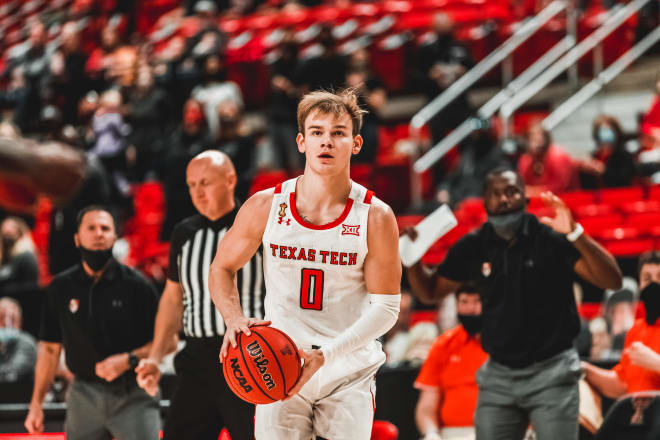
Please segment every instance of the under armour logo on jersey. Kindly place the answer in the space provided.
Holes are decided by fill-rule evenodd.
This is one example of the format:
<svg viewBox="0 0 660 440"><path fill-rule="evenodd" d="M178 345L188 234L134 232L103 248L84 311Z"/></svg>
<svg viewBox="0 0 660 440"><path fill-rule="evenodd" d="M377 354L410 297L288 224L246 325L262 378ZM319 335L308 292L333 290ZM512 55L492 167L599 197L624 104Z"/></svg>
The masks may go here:
<svg viewBox="0 0 660 440"><path fill-rule="evenodd" d="M279 206L280 210L279 213L279 217L282 217L286 216L286 212L287 204L285 203L281 203Z"/></svg>
<svg viewBox="0 0 660 440"><path fill-rule="evenodd" d="M342 224L342 231L341 235L352 235L359 236L359 231L360 225L350 225Z"/></svg>
<svg viewBox="0 0 660 440"><path fill-rule="evenodd" d="M284 220L284 217L279 217L278 224L283 224L283 223L287 226L289 226L291 221L291 219L288 219Z"/></svg>
<svg viewBox="0 0 660 440"><path fill-rule="evenodd" d="M122 305L122 301L117 299L113 299L112 302L112 306L116 308L121 307Z"/></svg>

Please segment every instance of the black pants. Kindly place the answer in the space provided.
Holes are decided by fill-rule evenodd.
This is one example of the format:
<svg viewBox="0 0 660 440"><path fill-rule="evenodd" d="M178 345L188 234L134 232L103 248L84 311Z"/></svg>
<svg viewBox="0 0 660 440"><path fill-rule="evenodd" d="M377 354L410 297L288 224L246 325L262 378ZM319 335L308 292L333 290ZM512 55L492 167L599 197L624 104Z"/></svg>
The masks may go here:
<svg viewBox="0 0 660 440"><path fill-rule="evenodd" d="M226 384L218 357L221 342L221 338L189 340L186 346L176 357L174 363L178 380L165 423L163 440L216 440L223 427L227 428L233 440L248 440L254 438L254 423L255 407L237 397Z"/></svg>

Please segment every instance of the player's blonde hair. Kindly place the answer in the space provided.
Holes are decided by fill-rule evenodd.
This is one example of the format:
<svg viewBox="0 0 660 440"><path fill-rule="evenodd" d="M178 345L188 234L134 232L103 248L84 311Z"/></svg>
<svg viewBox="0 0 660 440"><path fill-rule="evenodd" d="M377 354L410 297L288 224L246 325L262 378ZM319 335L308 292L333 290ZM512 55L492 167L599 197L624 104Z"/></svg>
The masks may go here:
<svg viewBox="0 0 660 440"><path fill-rule="evenodd" d="M352 122L352 132L353 136L358 135L361 130L363 114L368 112L360 108L358 104L358 96L357 91L353 88L348 88L336 93L323 90L315 91L304 95L298 105L297 112L298 131L304 135L304 124L306 119L312 112L316 111L322 114L333 114L336 118L344 114L348 114Z"/></svg>

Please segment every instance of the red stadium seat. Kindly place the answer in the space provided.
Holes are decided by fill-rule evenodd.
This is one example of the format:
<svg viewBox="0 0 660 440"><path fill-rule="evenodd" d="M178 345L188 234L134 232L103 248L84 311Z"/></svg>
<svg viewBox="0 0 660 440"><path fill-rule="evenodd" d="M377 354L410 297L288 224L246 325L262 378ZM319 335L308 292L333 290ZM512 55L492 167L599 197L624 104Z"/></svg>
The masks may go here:
<svg viewBox="0 0 660 440"><path fill-rule="evenodd" d="M411 313L409 321L409 328L411 328L418 323L422 322L426 322L435 323L437 320L437 310L419 310Z"/></svg>
<svg viewBox="0 0 660 440"><path fill-rule="evenodd" d="M660 225L660 212L647 212L645 213L640 213L631 215L627 218L626 222L626 226L636 227L643 232L647 232L651 230L654 226Z"/></svg>
<svg viewBox="0 0 660 440"><path fill-rule="evenodd" d="M612 205L603 203L597 204L598 203L593 203L576 207L572 210L575 214L576 218L580 219L590 217L595 217L609 215L614 212L614 208Z"/></svg>
<svg viewBox="0 0 660 440"><path fill-rule="evenodd" d="M258 173L254 178L252 184L250 188L249 193L251 195L259 191L273 187L280 183L281 183L288 179L289 177L286 171L282 170L272 170L274 171L262 172Z"/></svg>
<svg viewBox="0 0 660 440"><path fill-rule="evenodd" d="M371 438L371 440L398 440L398 430L396 426L390 422L386 421L375 420L373 423Z"/></svg>
<svg viewBox="0 0 660 440"><path fill-rule="evenodd" d="M660 212L660 200L645 200L641 201L638 201L627 203L621 206L622 211L627 214L649 213L654 212Z"/></svg>
<svg viewBox="0 0 660 440"><path fill-rule="evenodd" d="M598 231L596 237L603 240L608 241L628 239L633 239L637 238L641 235L639 229L632 227L620 227L616 228L609 228Z"/></svg>
<svg viewBox="0 0 660 440"><path fill-rule="evenodd" d="M601 230L606 229L615 228L623 226L623 216L618 213L614 213L609 215L594 217L588 217L580 220L580 222L586 231L591 235L597 235Z"/></svg>
<svg viewBox="0 0 660 440"><path fill-rule="evenodd" d="M600 202L603 203L619 206L623 205L627 203L636 201L643 200L644 195L642 187L629 187L627 188L620 188L604 189L600 191Z"/></svg>
<svg viewBox="0 0 660 440"><path fill-rule="evenodd" d="M616 257L633 257L643 253L654 249L654 241L651 239L633 239L629 240L617 240L605 244L606 249Z"/></svg>
<svg viewBox="0 0 660 440"><path fill-rule="evenodd" d="M594 202L595 196L595 192L591 191L577 191L573 192L569 192L558 195L570 209L574 210L581 206L591 204Z"/></svg>
<svg viewBox="0 0 660 440"><path fill-rule="evenodd" d="M655 185L650 187L649 188L649 197L647 198L654 200L660 200L660 185Z"/></svg>

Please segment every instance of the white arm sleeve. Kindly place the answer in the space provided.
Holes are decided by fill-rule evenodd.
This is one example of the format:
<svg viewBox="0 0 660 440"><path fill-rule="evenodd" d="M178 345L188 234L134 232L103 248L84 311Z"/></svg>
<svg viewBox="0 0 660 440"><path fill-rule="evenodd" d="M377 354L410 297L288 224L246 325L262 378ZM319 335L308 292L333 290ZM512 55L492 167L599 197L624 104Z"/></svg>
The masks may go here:
<svg viewBox="0 0 660 440"><path fill-rule="evenodd" d="M393 327L397 320L400 306L401 294L370 294L370 305L367 311L355 322L330 343L320 348L323 354L326 362L327 362L343 354L348 353L363 346L384 334Z"/></svg>

